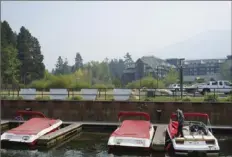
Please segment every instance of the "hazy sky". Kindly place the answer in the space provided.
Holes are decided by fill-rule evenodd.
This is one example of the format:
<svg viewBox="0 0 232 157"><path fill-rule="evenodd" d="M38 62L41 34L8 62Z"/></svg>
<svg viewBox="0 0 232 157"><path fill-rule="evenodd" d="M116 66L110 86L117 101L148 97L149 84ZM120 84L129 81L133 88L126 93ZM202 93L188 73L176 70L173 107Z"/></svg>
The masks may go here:
<svg viewBox="0 0 232 157"><path fill-rule="evenodd" d="M18 32L22 25L29 29L33 36L37 37L41 45L42 52L45 58L44 63L50 71L54 66L58 57L67 58L70 64L74 63L75 52L80 52L85 62L92 60L102 60L107 57L110 58L120 58L124 56L126 52L130 52L134 60L148 53L168 58L174 55L162 56L157 50L164 47L187 39L197 34L211 30L226 30L231 29L231 2L227 1L217 2L210 1L204 2L191 1L187 2L167 1L162 2L148 1L143 2L135 1L126 2L120 1L106 2L108 1L89 1L85 2L71 1L67 2L63 1L53 1L49 2L45 1L36 2L18 1L20 2L6 1L1 2L1 20L7 20L14 31ZM188 54L182 57L188 58Z"/></svg>

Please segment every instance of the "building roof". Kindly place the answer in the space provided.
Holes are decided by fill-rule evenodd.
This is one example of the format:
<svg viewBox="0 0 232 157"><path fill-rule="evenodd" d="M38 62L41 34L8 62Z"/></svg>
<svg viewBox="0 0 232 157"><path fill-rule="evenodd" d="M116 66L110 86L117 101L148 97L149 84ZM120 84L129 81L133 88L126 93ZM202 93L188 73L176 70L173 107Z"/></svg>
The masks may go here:
<svg viewBox="0 0 232 157"><path fill-rule="evenodd" d="M142 56L144 57L140 58L141 61L148 65L152 68L154 69L158 67L156 66L160 66L171 67L175 68L175 66L170 64L166 61L156 57L152 56Z"/></svg>

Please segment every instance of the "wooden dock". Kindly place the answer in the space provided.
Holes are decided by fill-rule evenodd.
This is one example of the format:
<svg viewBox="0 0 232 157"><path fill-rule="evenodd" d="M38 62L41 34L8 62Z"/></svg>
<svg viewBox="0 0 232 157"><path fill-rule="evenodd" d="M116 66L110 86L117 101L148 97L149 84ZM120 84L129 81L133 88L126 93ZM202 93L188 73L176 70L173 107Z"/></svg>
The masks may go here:
<svg viewBox="0 0 232 157"><path fill-rule="evenodd" d="M49 134L43 136L38 139L38 147L41 148L49 148L54 146L60 143L61 142L65 141L70 138L79 134L80 132L81 134L82 126L81 128L82 124L80 123L74 123L72 124L67 126L56 131Z"/></svg>
<svg viewBox="0 0 232 157"><path fill-rule="evenodd" d="M1 120L1 133L2 133L8 130L9 128L9 121L7 121Z"/></svg>
<svg viewBox="0 0 232 157"><path fill-rule="evenodd" d="M84 125L100 125L113 126L117 126L121 123L117 122L112 122L96 121L63 121L63 124L67 125L75 123L80 123ZM208 126L208 128L211 128L217 130L217 129L232 130L232 126L216 125L218 126L213 125L212 126ZM22 123L26 121L13 120L7 119L5 120L1 120L1 125L7 123L20 123L18 122ZM153 123L153 126L168 125L164 123L162 124L157 124Z"/></svg>
<svg viewBox="0 0 232 157"><path fill-rule="evenodd" d="M167 127L167 125L160 124L162 125L156 125L156 129L154 137L153 136L152 147L151 145L152 150L157 151L164 151L165 141L165 131Z"/></svg>
<svg viewBox="0 0 232 157"><path fill-rule="evenodd" d="M9 121L1 120L1 126L9 123Z"/></svg>

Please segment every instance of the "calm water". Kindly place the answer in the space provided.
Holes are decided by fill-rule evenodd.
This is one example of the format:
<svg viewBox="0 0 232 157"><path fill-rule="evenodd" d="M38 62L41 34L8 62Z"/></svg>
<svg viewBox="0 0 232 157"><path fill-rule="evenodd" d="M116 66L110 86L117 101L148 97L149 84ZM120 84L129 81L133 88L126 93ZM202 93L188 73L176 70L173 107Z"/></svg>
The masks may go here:
<svg viewBox="0 0 232 157"><path fill-rule="evenodd" d="M48 151L41 151L33 150L35 151L23 150L1 150L1 156L4 157L109 157L116 157L116 155L108 154L107 151L107 142L109 135L110 134L101 134L85 133L81 133L83 134L79 137L75 138L64 144ZM225 137L221 136L218 137L221 150L221 157L232 157L232 138ZM166 157L168 156L163 153L157 153L159 154L154 154L151 156L158 157ZM125 156L129 156L127 155L122 155Z"/></svg>

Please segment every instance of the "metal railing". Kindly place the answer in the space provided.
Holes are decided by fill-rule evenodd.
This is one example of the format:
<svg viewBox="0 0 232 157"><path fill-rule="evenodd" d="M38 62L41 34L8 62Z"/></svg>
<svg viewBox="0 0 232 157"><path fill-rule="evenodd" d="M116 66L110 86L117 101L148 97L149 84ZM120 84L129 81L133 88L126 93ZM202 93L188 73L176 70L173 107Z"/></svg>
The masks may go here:
<svg viewBox="0 0 232 157"><path fill-rule="evenodd" d="M131 89L131 93L129 94L114 93L114 89L98 89L98 92L95 94L81 93L81 89L67 89L67 94L50 94L49 89L38 89L37 88L36 93L20 93L20 89L9 89L1 90L1 98L4 99L4 97L11 96L9 97L15 98L28 95L35 96L35 100L37 97L44 98L54 96L64 96L64 99L67 99L72 98L78 96L82 97L89 96L96 96L96 100L116 100L116 97L128 97L128 100L141 100L156 99L161 100L162 98L179 99L181 94L179 89L174 88L156 89L148 89L144 88L142 89ZM227 93L231 92L231 89L221 88L211 88L210 91L201 92L200 88L194 88L190 89L184 88L183 92L183 96L185 97L194 98L201 98L203 99L207 92L212 94L214 98L219 97L227 97Z"/></svg>

